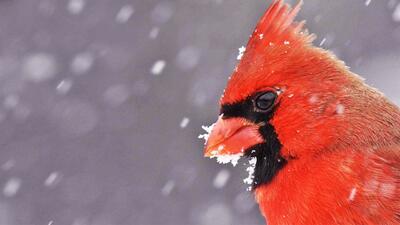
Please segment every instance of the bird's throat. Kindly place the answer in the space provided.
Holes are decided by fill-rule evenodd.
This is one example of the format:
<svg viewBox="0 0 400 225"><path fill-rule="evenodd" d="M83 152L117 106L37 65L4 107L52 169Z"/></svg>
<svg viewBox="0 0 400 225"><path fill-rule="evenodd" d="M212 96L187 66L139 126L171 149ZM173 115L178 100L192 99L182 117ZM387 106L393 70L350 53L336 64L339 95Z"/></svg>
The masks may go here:
<svg viewBox="0 0 400 225"><path fill-rule="evenodd" d="M281 156L280 152L282 145L278 138L274 128L271 124L267 123L259 129L259 130L263 137L265 142L254 146L247 151L246 154L247 157L254 157L257 159L254 171L254 177L252 186L254 191L258 187L265 184L269 183L286 164L288 160Z"/></svg>

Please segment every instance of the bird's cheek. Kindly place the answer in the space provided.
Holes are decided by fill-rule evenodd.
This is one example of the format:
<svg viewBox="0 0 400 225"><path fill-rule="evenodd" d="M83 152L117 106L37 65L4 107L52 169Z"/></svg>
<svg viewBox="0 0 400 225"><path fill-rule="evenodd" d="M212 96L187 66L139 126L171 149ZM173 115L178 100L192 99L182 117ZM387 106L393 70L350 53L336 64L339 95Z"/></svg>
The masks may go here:
<svg viewBox="0 0 400 225"><path fill-rule="evenodd" d="M258 125L241 118L234 118L224 119L220 117L214 126L207 141L204 154L207 157L211 157L225 155L230 155L243 154L245 150L255 145L263 142L263 139L259 133L259 127Z"/></svg>

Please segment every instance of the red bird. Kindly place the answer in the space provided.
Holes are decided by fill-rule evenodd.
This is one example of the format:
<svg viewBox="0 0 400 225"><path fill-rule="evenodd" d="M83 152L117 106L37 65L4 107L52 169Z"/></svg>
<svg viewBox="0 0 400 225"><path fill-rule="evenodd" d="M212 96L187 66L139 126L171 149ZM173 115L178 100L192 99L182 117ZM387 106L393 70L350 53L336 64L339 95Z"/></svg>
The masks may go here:
<svg viewBox="0 0 400 225"><path fill-rule="evenodd" d="M368 225L376 224L389 225L400 224L400 110L378 91L366 85L360 77L353 73L330 52L312 45L315 37L303 30L304 22L294 22L294 18L300 9L301 1L292 9L281 0L275 0L259 22L248 43L241 60L229 80L223 96L220 101L221 107L220 116L212 129L205 147L205 156L218 158L220 162L236 161L241 156L249 157L253 168L249 168L253 190L261 211L269 225L308 225L351 224Z"/></svg>

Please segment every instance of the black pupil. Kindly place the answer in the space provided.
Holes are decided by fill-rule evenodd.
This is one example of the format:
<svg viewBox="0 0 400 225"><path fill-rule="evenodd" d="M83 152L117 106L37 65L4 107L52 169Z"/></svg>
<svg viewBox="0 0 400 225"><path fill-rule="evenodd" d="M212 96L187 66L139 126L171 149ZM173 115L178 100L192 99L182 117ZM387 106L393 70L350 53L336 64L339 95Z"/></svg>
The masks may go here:
<svg viewBox="0 0 400 225"><path fill-rule="evenodd" d="M273 105L276 98L276 94L273 92L267 92L259 96L256 100L256 106L257 108L262 110L266 110L270 109Z"/></svg>

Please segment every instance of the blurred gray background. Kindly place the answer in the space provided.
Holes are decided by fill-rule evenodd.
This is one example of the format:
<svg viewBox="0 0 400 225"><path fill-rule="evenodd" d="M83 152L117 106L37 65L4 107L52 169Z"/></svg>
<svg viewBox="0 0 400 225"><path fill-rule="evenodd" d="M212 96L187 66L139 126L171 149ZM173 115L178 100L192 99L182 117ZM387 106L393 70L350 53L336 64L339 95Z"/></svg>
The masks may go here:
<svg viewBox="0 0 400 225"><path fill-rule="evenodd" d="M236 168L218 165L215 161L202 158L202 141L197 138L203 124L210 124L217 118L219 97L235 64L239 47L246 44L249 35L270 1L257 0L0 0L0 225L261 225L265 223L242 179L247 176L242 164ZM315 44L332 50L356 72L366 78L368 83L380 89L396 103L400 103L400 5L398 0L306 0L298 19L307 19L308 28L319 36Z"/></svg>

